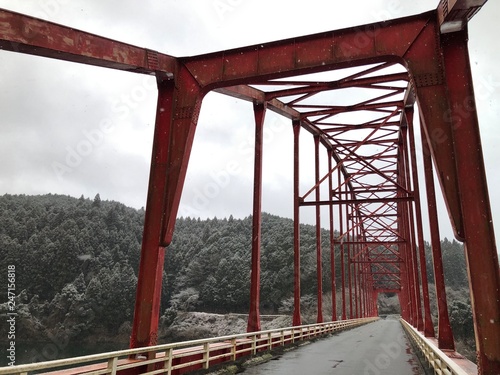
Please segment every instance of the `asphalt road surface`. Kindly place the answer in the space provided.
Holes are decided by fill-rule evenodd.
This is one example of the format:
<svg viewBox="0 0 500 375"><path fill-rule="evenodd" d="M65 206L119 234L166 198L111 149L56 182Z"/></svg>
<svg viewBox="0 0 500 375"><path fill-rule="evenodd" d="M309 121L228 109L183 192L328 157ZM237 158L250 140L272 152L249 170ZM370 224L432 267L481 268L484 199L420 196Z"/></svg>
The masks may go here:
<svg viewBox="0 0 500 375"><path fill-rule="evenodd" d="M412 353L410 344L404 333L403 329L399 320L387 318L343 332L338 333L334 336L311 343L285 353L279 357L261 365L247 368L242 374L249 375L278 375L282 374L291 375L297 374L324 375L328 374L343 375L419 375L424 373L417 358Z"/></svg>

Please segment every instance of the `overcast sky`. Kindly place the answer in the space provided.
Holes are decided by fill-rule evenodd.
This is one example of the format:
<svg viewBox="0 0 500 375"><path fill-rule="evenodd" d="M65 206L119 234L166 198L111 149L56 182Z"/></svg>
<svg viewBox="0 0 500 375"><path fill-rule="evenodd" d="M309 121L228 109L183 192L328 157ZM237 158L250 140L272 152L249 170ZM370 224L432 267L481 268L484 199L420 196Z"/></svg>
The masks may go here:
<svg viewBox="0 0 500 375"><path fill-rule="evenodd" d="M44 194L51 192L92 198L99 192L102 199L115 200L136 208L145 207L156 102L155 81L152 77L0 51L0 159L0 193ZM346 27L419 13L435 8L438 1L384 1L364 0L340 2L326 1L252 0L149 0L140 2L128 0L35 0L0 0L0 7L34 16L114 39L176 56L186 56ZM245 217L251 213L253 177L252 152L254 122L251 104L217 94L208 94L203 103L179 215L205 217ZM500 132L498 128L500 101L500 74L497 68L500 55L498 44L500 4L490 0L470 23L470 51L494 221L500 223L500 157ZM268 112L266 116L263 210L285 217L292 217L292 135L290 121ZM313 139L304 132L302 154L312 156ZM309 190L312 175L303 168L302 194ZM312 223L313 209L303 208L303 221ZM442 220L442 236L452 237L449 225Z"/></svg>

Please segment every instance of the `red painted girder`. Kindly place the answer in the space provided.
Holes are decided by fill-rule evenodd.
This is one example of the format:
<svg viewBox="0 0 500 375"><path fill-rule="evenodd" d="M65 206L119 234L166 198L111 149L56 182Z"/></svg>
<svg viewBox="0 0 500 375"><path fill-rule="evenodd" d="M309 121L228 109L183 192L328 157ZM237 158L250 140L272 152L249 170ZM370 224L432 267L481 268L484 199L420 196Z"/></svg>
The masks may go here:
<svg viewBox="0 0 500 375"><path fill-rule="evenodd" d="M380 263L389 261L393 261L397 262L401 261L401 258L394 259L396 258L393 256L389 256L378 254L375 253L375 254L370 253L371 257L370 256L369 260L375 263Z"/></svg>
<svg viewBox="0 0 500 375"><path fill-rule="evenodd" d="M342 124L328 123L330 122L315 121L315 125L325 132L332 133L332 135L341 134L349 131L374 128L378 128L383 129L387 127L392 129L398 126L399 122L395 121L388 121L381 123L358 124L352 125ZM330 126L327 128L322 128L322 126ZM385 119L388 117L384 117Z"/></svg>
<svg viewBox="0 0 500 375"><path fill-rule="evenodd" d="M216 92L243 100L252 102L256 101L259 102L263 102L267 101L267 108L281 115L291 119L299 119L300 113L292 108L286 105L282 102L276 99L266 100L266 93L253 87L246 85L237 85L235 86L224 87L214 90Z"/></svg>
<svg viewBox="0 0 500 375"><path fill-rule="evenodd" d="M311 94L321 92L346 88L359 87L367 88L377 83L384 83L399 80L409 81L408 73L394 73L396 74L380 75L382 76L360 78L355 80L347 80L343 79L335 81L317 83L305 81L268 81L263 85L300 85L301 87L273 91L266 94L266 99L268 100L284 96L288 96L304 94ZM383 89L387 90L396 89L389 86L378 86L377 89ZM289 105L293 104L297 101L302 100L302 97L286 103Z"/></svg>
<svg viewBox="0 0 500 375"><path fill-rule="evenodd" d="M451 106L448 125L451 127L453 144L456 154L456 169L463 219L467 268L471 293L471 298L478 355L478 374L500 374L500 270L484 164L479 126L476 109L467 43L468 37L466 30L460 32L445 34L442 40L446 73L446 78Z"/></svg>
<svg viewBox="0 0 500 375"><path fill-rule="evenodd" d="M388 182L392 184L393 184L401 189L406 190L406 189L395 181L391 180L391 178L387 176L383 173L377 170L377 168L367 161L362 159L360 159L360 163L365 165L367 168L372 170L381 177ZM346 148L345 151L349 154L354 157L358 156L355 152L355 150L351 150ZM303 197L305 198L311 191L310 191ZM349 174L347 174L346 178L347 178Z"/></svg>
<svg viewBox="0 0 500 375"><path fill-rule="evenodd" d="M358 187L354 187L352 191L355 194L376 194L381 193L379 194L386 193L393 193L397 192L397 188L381 188L378 186L373 186L373 188L362 187L356 188ZM338 195L336 191L334 189L332 192L335 196Z"/></svg>
<svg viewBox="0 0 500 375"><path fill-rule="evenodd" d="M359 155L356 159L352 158L347 158L343 159L345 163L346 167L349 167L348 162L353 162L353 165L357 165L359 162L359 160L363 160L378 161L385 163L386 163L387 166L394 166L397 162L395 155L388 154L384 153L377 153L379 154L367 155Z"/></svg>
<svg viewBox="0 0 500 375"><path fill-rule="evenodd" d="M355 147L361 145L378 145L393 144L397 143L397 139L385 139L381 140L370 140L355 142L350 141L346 142L339 141L339 143L335 145L335 148L346 147Z"/></svg>
<svg viewBox="0 0 500 375"><path fill-rule="evenodd" d="M414 199L416 232L418 244L420 267L420 273L424 311L424 335L427 337L434 337L435 333L431 315L428 283L426 257L423 230L422 216L418 170L416 158L416 151L413 121L414 112L413 108L406 108L402 121L408 125L408 132L410 151L411 168L414 194L415 200Z"/></svg>
<svg viewBox="0 0 500 375"><path fill-rule="evenodd" d="M332 321L337 321L336 284L335 254L334 222L334 210L333 205L329 207L329 229L330 251L330 260L331 286L332 314ZM328 179L328 191L329 199L332 200L333 194L333 178L332 174L329 174ZM332 156L333 150L327 149L328 170L333 170L333 158Z"/></svg>
<svg viewBox="0 0 500 375"><path fill-rule="evenodd" d="M160 72L173 76L177 69L177 63L174 57L120 42L43 20L6 10L0 8L0 49L80 63L121 70L140 73L153 74Z"/></svg>
<svg viewBox="0 0 500 375"><path fill-rule="evenodd" d="M444 77L442 54L439 42L439 28L436 20L432 20L422 32L417 40L408 50L405 55L415 88L417 101L422 114L421 121L421 127L428 140L433 158L439 171L438 178L445 197L445 201L456 238L463 239L463 226L455 161L455 152L453 146L451 130L448 121L443 121L444 117L449 115L450 109L448 98L448 91Z"/></svg>
<svg viewBox="0 0 500 375"><path fill-rule="evenodd" d="M435 191L434 184L434 177L431 157L428 151L426 136L421 132L422 146L423 151L422 155L424 171L427 201L432 253L436 298L438 313L438 345L440 349L445 349L454 350L454 340L449 317L444 276L444 269L442 260L441 241L439 230L439 226Z"/></svg>
<svg viewBox="0 0 500 375"><path fill-rule="evenodd" d="M402 261L403 260L393 259L377 259L373 260L358 260L352 261L355 263L401 263ZM395 242L390 242L393 243L401 243L401 241L393 241ZM365 243L370 243L370 241L368 241ZM357 243L355 242L354 242L352 243Z"/></svg>
<svg viewBox="0 0 500 375"><path fill-rule="evenodd" d="M316 210L315 214L316 218L316 259L317 287L317 323L323 323L322 301L322 297L323 293L322 288L322 258L321 235L321 214L320 207L316 205ZM319 185L320 173L319 136L314 136L314 140L315 170L315 179L317 188L315 190L315 196L316 200L320 200L320 189Z"/></svg>
<svg viewBox="0 0 500 375"><path fill-rule="evenodd" d="M173 110L173 99L175 95L175 86L173 80L158 81L158 98L151 164L142 244L138 275L138 281L130 345L130 348L143 347L157 344L157 335L160 312L160 306L164 257L164 250L161 246L164 191L166 187L166 181L169 140L171 136L170 120Z"/></svg>
<svg viewBox="0 0 500 375"><path fill-rule="evenodd" d="M293 177L294 181L293 186L293 196L294 218L293 222L294 240L294 301L293 324L295 326L301 326L300 298L301 300L300 283L301 279L300 266L300 209L299 205L300 199L300 160L299 156L300 152L300 133L301 125L299 120L293 120L292 123L294 140L293 163L294 168Z"/></svg>
<svg viewBox="0 0 500 375"><path fill-rule="evenodd" d="M344 241L340 241L340 249L341 271L341 286L342 308L342 320L346 320L346 297L345 274L345 246L343 242ZM343 232L344 222L343 218L344 216L344 209L347 207L339 205L338 208L339 224L339 228L340 232ZM342 192L347 193L347 185L345 180L343 184L340 184L341 178L341 170L337 169L339 185L339 190L342 195Z"/></svg>
<svg viewBox="0 0 500 375"><path fill-rule="evenodd" d="M180 67L176 75L175 81L176 85L173 103L169 103L173 108L171 119L171 135L169 140L169 144L166 167L168 171L166 178L166 186L163 209L165 214L163 224L162 246L168 246L171 242L172 238L182 191L194 138L196 126L203 96L198 85L184 67Z"/></svg>
<svg viewBox="0 0 500 375"><path fill-rule="evenodd" d="M205 90L211 90L218 87L259 82L266 80L323 71L333 68L350 67L356 65L380 62L403 62L403 57L408 49L415 41L433 18L434 12L429 12L420 15L367 25L263 44L256 45L197 56L184 58L181 60Z"/></svg>
<svg viewBox="0 0 500 375"><path fill-rule="evenodd" d="M349 173L354 177L352 178L356 179L361 176L374 175L380 175L381 172L389 177L394 175L397 171L396 169L391 169L387 170L380 168L373 167L374 171L366 171L363 169L355 170Z"/></svg>
<svg viewBox="0 0 500 375"><path fill-rule="evenodd" d="M262 176L263 154L263 133L266 104L258 103L254 103L255 130L254 163L254 180L253 203L252 228L252 244L250 286L250 306L247 327L247 332L257 332L261 330L260 315L260 289L261 259L261 233L262 205Z"/></svg>
<svg viewBox="0 0 500 375"><path fill-rule="evenodd" d="M377 224L381 227L375 230L376 232L380 232L382 229L386 231L387 232L392 233L394 238L399 238L398 242L399 241L405 242L404 238L399 235L396 227L395 227L396 222L391 224L395 226L394 227L391 227L381 222L377 222L373 224ZM380 236L374 236L372 233L372 237L376 238L380 238ZM396 215L394 215L395 218L399 217ZM367 232L370 233L371 233L371 231Z"/></svg>
<svg viewBox="0 0 500 375"><path fill-rule="evenodd" d="M367 219L371 219L376 220L374 219L379 218L384 217L382 218L391 217L397 217L397 213L390 213L392 214L387 213L385 214L369 214L367 215Z"/></svg>
<svg viewBox="0 0 500 375"><path fill-rule="evenodd" d="M383 198L361 199L335 200L331 201L328 200L324 201L305 201L300 203L300 206L314 206L329 205L352 204L359 204L382 203L389 202L408 201L412 201L413 197L405 197Z"/></svg>
<svg viewBox="0 0 500 375"><path fill-rule="evenodd" d="M391 108L395 107L400 109L404 106L401 101L396 101L392 102L382 103L345 106L334 106L312 105L295 105L291 107L298 109L311 109L320 107L321 108L327 107L327 109L317 110L313 111L309 111L301 113L301 118L305 119L309 117L324 115L331 115L327 117L329 117L337 114L350 112L363 111L375 111L380 110L383 108ZM392 113L389 110L388 113Z"/></svg>

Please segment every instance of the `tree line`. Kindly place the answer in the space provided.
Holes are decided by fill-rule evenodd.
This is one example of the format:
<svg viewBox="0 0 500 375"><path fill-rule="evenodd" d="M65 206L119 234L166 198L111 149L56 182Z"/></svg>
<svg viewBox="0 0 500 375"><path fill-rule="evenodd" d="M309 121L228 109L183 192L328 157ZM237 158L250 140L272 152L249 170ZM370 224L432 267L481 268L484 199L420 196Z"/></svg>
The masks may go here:
<svg viewBox="0 0 500 375"><path fill-rule="evenodd" d="M12 264L16 265L19 314L22 322L21 329L25 336L40 339L49 334L82 341L97 332L112 337L120 332L127 332L132 320L144 218L144 210L130 208L118 202L101 200L98 194L93 198L77 198L51 194L39 196L13 195L0 196L0 256L1 270ZM178 310L224 313L248 313L251 255L252 217L237 219L231 217L202 220L198 218L178 218L172 243L166 251L162 297L163 324L170 324ZM293 220L264 213L262 219L261 286L261 312L266 313L288 313L293 295ZM301 289L306 301L314 304L316 289L316 234L314 225L301 225ZM444 240L442 244L447 286L456 290L468 288L462 246L456 241ZM330 292L331 283L329 235L324 229L322 235L323 261L323 287L325 294ZM341 286L340 273L340 262L337 251L336 267L337 286ZM427 260L429 276L433 277L430 256Z"/></svg>

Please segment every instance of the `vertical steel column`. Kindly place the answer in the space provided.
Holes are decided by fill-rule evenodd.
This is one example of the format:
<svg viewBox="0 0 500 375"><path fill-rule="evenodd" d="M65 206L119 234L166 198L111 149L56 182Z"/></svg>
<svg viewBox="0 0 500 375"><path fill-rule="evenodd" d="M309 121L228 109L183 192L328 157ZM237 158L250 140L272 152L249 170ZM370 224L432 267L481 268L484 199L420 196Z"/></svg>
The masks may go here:
<svg viewBox="0 0 500 375"><path fill-rule="evenodd" d="M366 295L366 276L362 265L360 265L360 306L361 318L367 317Z"/></svg>
<svg viewBox="0 0 500 375"><path fill-rule="evenodd" d="M410 323L409 291L409 286L407 269L406 256L402 243L399 247L399 253L402 260L400 264L400 274L401 290L398 296L399 301L401 310L401 317Z"/></svg>
<svg viewBox="0 0 500 375"><path fill-rule="evenodd" d="M435 283L438 312L438 345L440 349L455 350L453 335L449 319L445 285L440 239L434 182L432 161L427 140L423 132L422 133L423 160L426 184L426 191L432 250Z"/></svg>
<svg viewBox="0 0 500 375"><path fill-rule="evenodd" d="M261 244L262 197L262 172L263 150L263 130L266 107L266 103L254 103L253 107L255 119L255 146L254 169L253 213L252 247L251 266L250 308L248 317L247 332L256 332L261 330L260 317L260 266Z"/></svg>
<svg viewBox="0 0 500 375"><path fill-rule="evenodd" d="M346 203L346 231L347 249L348 257L347 261L348 267L347 271L348 283L349 305L349 318L352 319L354 318L353 313L353 307L352 284L352 270L353 266L352 261L352 248L350 231L352 227L352 221L350 205ZM346 199L348 199L348 195L346 193ZM347 184L346 187L347 189Z"/></svg>
<svg viewBox="0 0 500 375"><path fill-rule="evenodd" d="M331 277L331 287L332 309L332 321L337 321L336 291L336 284L335 261L335 251L334 228L334 218L333 205L331 202L329 206L330 242L330 255ZM333 149L327 149L328 163L329 176L328 177L329 201L332 202L333 200L333 178L332 173Z"/></svg>
<svg viewBox="0 0 500 375"><path fill-rule="evenodd" d="M417 229L417 233L419 253L421 277L424 309L424 325L423 329L425 337L434 337L435 335L431 314L429 293L426 262L424 238L423 233L422 216L419 185L417 165L413 122L414 114L413 108L407 108L405 111L405 116L407 121L408 129L410 152L413 182L413 192L415 207L415 214Z"/></svg>
<svg viewBox="0 0 500 375"><path fill-rule="evenodd" d="M415 327L417 323L416 303L413 260L410 247L411 240L409 236L408 211L408 205L404 202L398 204L398 218L399 224L398 224L400 235L406 242L401 244L401 251L403 255L405 266L405 270L407 281L407 293L405 297L407 303L408 311L409 323ZM398 165L399 171L399 182L401 186L405 187L405 180L404 155L400 149L399 161Z"/></svg>
<svg viewBox="0 0 500 375"><path fill-rule="evenodd" d="M173 80L158 80L158 96L152 155L143 236L138 276L138 281L132 330L130 342L130 348L144 347L157 344L157 337L160 309L164 255L164 249L161 245L162 223L164 196L167 178L167 162L171 132L171 126L175 97L175 86Z"/></svg>
<svg viewBox="0 0 500 375"><path fill-rule="evenodd" d="M467 44L467 30L462 31L442 35L442 43L445 65L446 79L449 90L451 112L447 114L451 120L456 160L456 164L464 230L467 266L470 285L478 359L478 369L480 374L500 374L500 272L484 165L478 120L476 111Z"/></svg>
<svg viewBox="0 0 500 375"><path fill-rule="evenodd" d="M322 302L322 260L321 237L321 228L320 205L319 206L320 198L320 186L319 182L320 178L319 153L319 142L320 140L318 135L314 135L315 155L315 183L317 184L315 192L315 197L317 203L315 207L316 213L316 256L317 260L316 264L317 268L317 323L323 323Z"/></svg>
<svg viewBox="0 0 500 375"><path fill-rule="evenodd" d="M299 179L299 174L300 170L299 165L299 152L300 148L299 139L301 126L299 120L293 120L294 146L294 200L293 204L294 208L294 301L293 324L295 326L300 326L301 324L300 297L301 299L300 284L300 212Z"/></svg>
<svg viewBox="0 0 500 375"><path fill-rule="evenodd" d="M157 74L158 90L158 97L152 156L144 229L133 323L130 344L132 348L149 346L157 344L157 337L161 298L164 250L171 242L193 141L199 112L203 95L198 84L185 68L179 66L173 79Z"/></svg>
<svg viewBox="0 0 500 375"><path fill-rule="evenodd" d="M407 253L405 243L401 243L398 245L398 249L401 259L401 279L402 285L401 302L402 314L403 318L411 324L412 323L411 306L409 302L411 297L411 293L409 275L408 269L409 265L407 258ZM401 239L405 239L403 220L403 204L398 203L397 208L397 223L398 233ZM397 179L399 184L401 184L401 155L399 152L398 169L398 175ZM397 196L399 197L401 194L398 189Z"/></svg>
<svg viewBox="0 0 500 375"><path fill-rule="evenodd" d="M345 258L344 250L343 229L343 205L339 203L339 223L340 237L341 235L340 242L340 253L341 267L341 271L342 291L341 289L342 297L342 320L346 320L346 304L345 281L345 272L344 268ZM339 200L342 200L343 192L342 194L341 173L341 168L338 168L338 172Z"/></svg>
<svg viewBox="0 0 500 375"><path fill-rule="evenodd" d="M411 252L413 268L413 275L415 283L416 311L416 327L419 331L423 331L424 325L422 315L422 305L420 289L419 267L417 257L417 249L415 228L413 204L410 200L406 205L408 212L408 223L410 243L409 248ZM405 186L408 191L412 190L409 158L408 135L408 131L407 127L402 127L401 132L403 136L403 152L405 163Z"/></svg>
<svg viewBox="0 0 500 375"><path fill-rule="evenodd" d="M364 264L361 266L363 270L362 278L363 280L363 299L364 313L363 317L367 317L372 315L370 315L368 300L368 292L369 288L368 277L366 270L366 265ZM366 255L364 251L362 254L362 260L366 260ZM360 238L364 239L364 236ZM360 245L363 246L365 245Z"/></svg>
<svg viewBox="0 0 500 375"><path fill-rule="evenodd" d="M419 270L418 266L417 253L415 241L415 231L414 224L413 211L411 205L411 201L406 203L408 218L407 217L408 223L408 237L410 241L408 244L409 256L411 257L412 273L412 280L414 287L414 312L415 326L419 331L423 331L423 324L421 304L420 285Z"/></svg>
<svg viewBox="0 0 500 375"><path fill-rule="evenodd" d="M359 304L358 283L358 270L359 262L354 262L353 264L354 284L354 294L355 312L354 316L355 318L359 318ZM357 232L359 228L357 224L355 219L356 217L353 212L353 227L357 228L356 231L357 234ZM355 255L359 252L358 245L353 245L353 252ZM356 241L360 237L356 234ZM354 234L353 232L353 236L354 238Z"/></svg>

